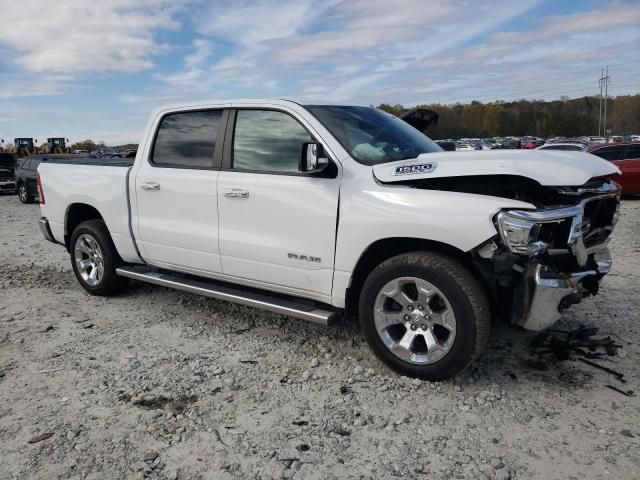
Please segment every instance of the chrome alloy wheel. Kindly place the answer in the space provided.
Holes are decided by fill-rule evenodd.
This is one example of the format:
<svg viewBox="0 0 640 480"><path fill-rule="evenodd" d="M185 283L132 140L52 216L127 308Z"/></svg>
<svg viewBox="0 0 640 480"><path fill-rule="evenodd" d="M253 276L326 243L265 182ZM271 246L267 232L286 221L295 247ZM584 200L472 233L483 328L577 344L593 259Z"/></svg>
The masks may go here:
<svg viewBox="0 0 640 480"><path fill-rule="evenodd" d="M104 274L104 261L102 251L98 243L91 235L85 234L81 234L77 239L75 244L74 253L75 264L80 275L85 282L90 286L97 286L101 281Z"/></svg>
<svg viewBox="0 0 640 480"><path fill-rule="evenodd" d="M21 201L23 202L27 202L28 198L28 191L26 186L24 185L20 185L18 192L18 195Z"/></svg>
<svg viewBox="0 0 640 480"><path fill-rule="evenodd" d="M425 365L435 363L444 357L452 348L456 333L456 318L450 303L441 290L423 279L412 277L401 277L388 282L380 291L376 297L374 305L374 324L382 342L397 357L412 364Z"/></svg>

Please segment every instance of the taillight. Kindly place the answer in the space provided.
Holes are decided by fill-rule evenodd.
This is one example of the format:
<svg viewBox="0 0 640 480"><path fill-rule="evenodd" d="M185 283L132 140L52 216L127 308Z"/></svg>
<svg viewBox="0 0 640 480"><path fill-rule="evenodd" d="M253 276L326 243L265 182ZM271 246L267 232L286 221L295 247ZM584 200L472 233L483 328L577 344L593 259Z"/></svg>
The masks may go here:
<svg viewBox="0 0 640 480"><path fill-rule="evenodd" d="M42 187L41 179L39 173L37 176L37 186L39 197L39 203L42 205L46 204L45 203L45 199Z"/></svg>

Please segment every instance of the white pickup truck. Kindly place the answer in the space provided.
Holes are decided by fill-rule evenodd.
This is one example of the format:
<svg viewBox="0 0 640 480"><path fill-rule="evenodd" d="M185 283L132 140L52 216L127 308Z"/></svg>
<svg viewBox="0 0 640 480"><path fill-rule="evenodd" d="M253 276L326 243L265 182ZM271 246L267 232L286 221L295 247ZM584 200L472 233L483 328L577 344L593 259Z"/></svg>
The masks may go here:
<svg viewBox="0 0 640 480"><path fill-rule="evenodd" d="M619 172L615 166L588 153L555 151L511 151L445 152L419 131L392 115L371 107L302 104L284 100L243 100L193 104L157 109L150 117L135 160L52 160L39 165L39 182L42 217L39 224L45 237L67 248L77 280L92 295L113 295L123 288L129 278L261 308L327 325L346 313L357 315L372 350L391 367L407 375L433 380L448 378L465 368L485 347L493 317L501 317L526 329L541 330L555 323L563 309L598 291L599 282L612 266L607 248L619 211L619 187L609 178Z"/></svg>

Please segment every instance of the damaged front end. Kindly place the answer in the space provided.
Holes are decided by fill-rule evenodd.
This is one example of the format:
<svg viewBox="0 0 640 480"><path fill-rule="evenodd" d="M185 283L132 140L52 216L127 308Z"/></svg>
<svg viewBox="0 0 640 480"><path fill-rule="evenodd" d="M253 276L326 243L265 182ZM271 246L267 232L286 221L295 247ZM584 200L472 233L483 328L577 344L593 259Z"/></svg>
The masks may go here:
<svg viewBox="0 0 640 480"><path fill-rule="evenodd" d="M503 309L513 323L530 330L543 330L559 319L562 311L586 297L597 293L600 280L611 269L611 259L607 246L618 218L620 205L620 190L618 184L606 179L594 179L581 187L541 187L547 190L544 204L538 204L535 210L505 210L498 213L494 219L499 235L474 250L475 263L492 286L496 304Z"/></svg>

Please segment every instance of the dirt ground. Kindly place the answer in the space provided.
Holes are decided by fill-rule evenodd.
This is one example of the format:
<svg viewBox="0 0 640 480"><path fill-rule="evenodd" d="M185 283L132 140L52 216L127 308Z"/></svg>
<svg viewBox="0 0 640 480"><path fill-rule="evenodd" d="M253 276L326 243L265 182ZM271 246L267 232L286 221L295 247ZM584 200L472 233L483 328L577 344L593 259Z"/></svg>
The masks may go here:
<svg viewBox="0 0 640 480"><path fill-rule="evenodd" d="M391 372L371 354L358 328L351 323L325 328L265 312L143 284L133 284L123 295L108 299L88 296L75 280L64 248L45 242L37 228L38 205L21 205L13 195L0 198L0 479L240 478L245 479L415 478L436 479L636 479L640 477L640 212L640 201L625 201L612 248L615 263L598 296L568 310L559 326L593 325L623 346L616 356L599 361L625 374L626 384L573 358L563 361L532 355L530 345L535 334L496 324L487 352L472 367L451 381L431 383L408 379ZM606 384L637 392L633 398L607 388ZM49 438L29 444L43 434Z"/></svg>

